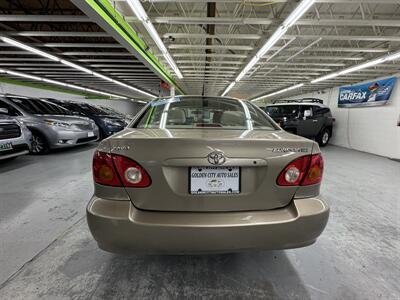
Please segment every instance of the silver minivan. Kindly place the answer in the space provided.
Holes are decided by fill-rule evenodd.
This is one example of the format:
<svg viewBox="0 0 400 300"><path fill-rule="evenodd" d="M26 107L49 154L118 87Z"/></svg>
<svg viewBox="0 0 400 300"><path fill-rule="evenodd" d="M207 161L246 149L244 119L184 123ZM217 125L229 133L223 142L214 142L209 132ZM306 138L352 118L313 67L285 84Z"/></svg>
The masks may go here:
<svg viewBox="0 0 400 300"><path fill-rule="evenodd" d="M71 112L57 105L41 99L11 95L0 95L0 106L8 110L8 115L12 116L19 121L24 123L32 133L32 153L37 154L45 154L51 149L62 148L74 146L87 143L98 140L99 136L99 130L95 123L91 120L85 117L73 116Z"/></svg>

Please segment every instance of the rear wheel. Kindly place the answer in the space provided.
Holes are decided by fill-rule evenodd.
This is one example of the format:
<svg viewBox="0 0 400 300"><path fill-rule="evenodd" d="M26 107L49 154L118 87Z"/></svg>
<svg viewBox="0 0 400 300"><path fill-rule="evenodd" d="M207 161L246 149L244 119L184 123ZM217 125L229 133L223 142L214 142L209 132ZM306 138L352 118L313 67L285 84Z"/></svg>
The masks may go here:
<svg viewBox="0 0 400 300"><path fill-rule="evenodd" d="M33 133L32 134L32 147L31 152L34 154L45 154L49 152L49 148L48 144L46 140L41 134L35 132Z"/></svg>
<svg viewBox="0 0 400 300"><path fill-rule="evenodd" d="M329 142L331 135L330 129L324 128L317 137L317 141L321 147L325 147Z"/></svg>

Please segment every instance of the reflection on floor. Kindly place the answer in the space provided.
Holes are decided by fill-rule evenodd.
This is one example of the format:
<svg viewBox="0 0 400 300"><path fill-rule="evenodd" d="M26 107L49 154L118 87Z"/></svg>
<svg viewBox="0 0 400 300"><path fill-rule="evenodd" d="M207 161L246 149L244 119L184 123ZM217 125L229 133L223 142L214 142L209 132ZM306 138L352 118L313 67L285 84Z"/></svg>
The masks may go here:
<svg viewBox="0 0 400 300"><path fill-rule="evenodd" d="M331 217L326 230L316 244L306 248L284 251L259 251L235 254L191 256L133 256L127 257L110 254L99 250L89 233L84 218L85 205L92 191L90 164L93 148L89 146L73 150L55 153L45 157L27 156L5 164L0 164L0 234L1 246L0 259L1 299L29 299L36 298L75 299L117 299L235 298L266 299L398 299L400 294L398 279L400 275L399 203L400 187L400 164L384 158L332 146L325 149L326 171L322 194L331 205Z"/></svg>

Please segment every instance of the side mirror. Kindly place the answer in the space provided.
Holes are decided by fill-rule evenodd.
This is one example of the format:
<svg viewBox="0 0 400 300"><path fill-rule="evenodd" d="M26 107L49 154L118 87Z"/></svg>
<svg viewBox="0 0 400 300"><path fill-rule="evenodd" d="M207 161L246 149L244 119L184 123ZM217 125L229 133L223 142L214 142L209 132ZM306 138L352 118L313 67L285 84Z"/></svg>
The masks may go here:
<svg viewBox="0 0 400 300"><path fill-rule="evenodd" d="M312 116L311 110L305 110L304 113L304 119L306 119Z"/></svg>
<svg viewBox="0 0 400 300"><path fill-rule="evenodd" d="M6 116L9 112L10 111L6 108L0 108L0 114L6 114Z"/></svg>

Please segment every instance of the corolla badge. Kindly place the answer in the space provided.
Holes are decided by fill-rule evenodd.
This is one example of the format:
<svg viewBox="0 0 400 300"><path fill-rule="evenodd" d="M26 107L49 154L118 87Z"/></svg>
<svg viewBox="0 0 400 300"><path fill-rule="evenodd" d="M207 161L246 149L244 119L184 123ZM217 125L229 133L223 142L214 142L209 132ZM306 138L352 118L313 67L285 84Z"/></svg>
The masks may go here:
<svg viewBox="0 0 400 300"><path fill-rule="evenodd" d="M112 147L111 152L118 151L122 151L131 149L130 148L130 146L126 145L119 145L121 146L116 146Z"/></svg>
<svg viewBox="0 0 400 300"><path fill-rule="evenodd" d="M221 151L214 151L210 153L209 153L207 157L209 163L215 165L221 165L225 163L226 159L226 158L223 152Z"/></svg>

